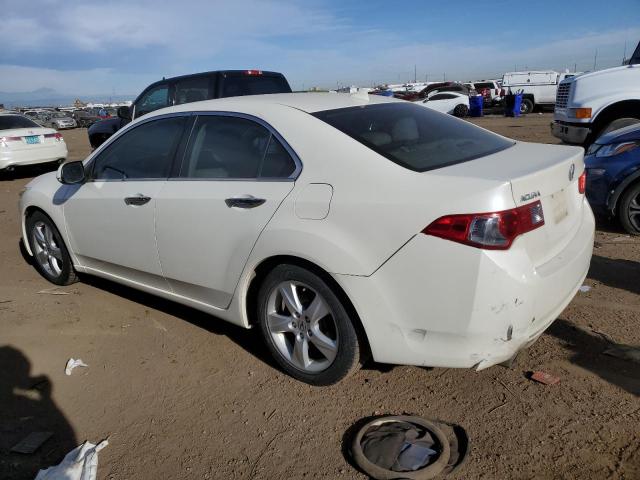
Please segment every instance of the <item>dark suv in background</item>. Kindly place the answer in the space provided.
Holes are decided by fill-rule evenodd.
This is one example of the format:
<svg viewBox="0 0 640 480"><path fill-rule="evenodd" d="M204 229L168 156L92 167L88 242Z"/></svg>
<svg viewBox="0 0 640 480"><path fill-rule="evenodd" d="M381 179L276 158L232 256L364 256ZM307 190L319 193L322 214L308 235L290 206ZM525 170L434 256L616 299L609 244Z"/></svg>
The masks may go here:
<svg viewBox="0 0 640 480"><path fill-rule="evenodd" d="M132 120L151 112L165 107L210 99L238 96L280 93L292 93L291 87L282 73L254 70L228 70L207 72L176 77L161 80L150 85L136 98L131 107L119 107L118 116L95 123L88 130L90 144L95 149L121 128Z"/></svg>

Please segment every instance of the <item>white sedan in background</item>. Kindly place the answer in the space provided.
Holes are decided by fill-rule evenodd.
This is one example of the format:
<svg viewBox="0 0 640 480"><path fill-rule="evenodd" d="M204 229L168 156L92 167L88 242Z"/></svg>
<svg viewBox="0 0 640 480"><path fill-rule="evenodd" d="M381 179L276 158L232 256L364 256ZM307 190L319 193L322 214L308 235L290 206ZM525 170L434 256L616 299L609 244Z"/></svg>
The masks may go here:
<svg viewBox="0 0 640 480"><path fill-rule="evenodd" d="M62 135L51 128L44 128L25 116L19 114L5 113L0 113L0 170L11 170L17 166L58 161L63 162L67 156L67 148Z"/></svg>
<svg viewBox="0 0 640 480"><path fill-rule="evenodd" d="M440 112L450 114L460 118L467 116L469 109L469 96L463 93L457 92L443 92L441 93L437 93L426 99L413 102L415 103Z"/></svg>
<svg viewBox="0 0 640 480"><path fill-rule="evenodd" d="M412 103L382 97L342 94L299 93L228 98L186 104L158 110L128 124L82 162L70 162L28 184L20 202L24 242L37 270L51 282L64 285L76 281L76 271L96 275L211 313L211 322L226 320L247 328L256 325L280 367L297 379L316 385L333 384L353 372L370 353L377 362L447 367L485 368L508 360L539 337L573 298L587 273L593 248L594 219L584 195L585 179L582 148L517 142Z"/></svg>

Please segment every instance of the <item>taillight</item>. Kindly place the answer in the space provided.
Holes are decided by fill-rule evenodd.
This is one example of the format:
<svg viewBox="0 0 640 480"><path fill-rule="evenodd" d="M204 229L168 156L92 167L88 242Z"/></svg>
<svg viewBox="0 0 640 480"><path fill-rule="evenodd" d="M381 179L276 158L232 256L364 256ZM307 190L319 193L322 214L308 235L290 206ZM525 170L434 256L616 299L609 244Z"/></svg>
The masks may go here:
<svg viewBox="0 0 640 480"><path fill-rule="evenodd" d="M586 178L587 174L586 169L580 176L578 180L578 186L579 192L580 194L584 194L586 190Z"/></svg>
<svg viewBox="0 0 640 480"><path fill-rule="evenodd" d="M244 73L246 73L246 75L262 75L262 71L260 70L248 70Z"/></svg>
<svg viewBox="0 0 640 480"><path fill-rule="evenodd" d="M63 139L62 135L60 133L56 132L56 133L45 134L44 137L47 138L55 138L56 141L62 141Z"/></svg>
<svg viewBox="0 0 640 480"><path fill-rule="evenodd" d="M506 250L511 246L516 237L538 228L544 225L544 215L540 200L536 202L512 209L498 212L471 214L460 214L443 216L433 222L422 231L422 233L484 249Z"/></svg>
<svg viewBox="0 0 640 480"><path fill-rule="evenodd" d="M18 136L13 136L15 137L0 137L0 146L7 147L7 144L11 142L22 141L22 137Z"/></svg>

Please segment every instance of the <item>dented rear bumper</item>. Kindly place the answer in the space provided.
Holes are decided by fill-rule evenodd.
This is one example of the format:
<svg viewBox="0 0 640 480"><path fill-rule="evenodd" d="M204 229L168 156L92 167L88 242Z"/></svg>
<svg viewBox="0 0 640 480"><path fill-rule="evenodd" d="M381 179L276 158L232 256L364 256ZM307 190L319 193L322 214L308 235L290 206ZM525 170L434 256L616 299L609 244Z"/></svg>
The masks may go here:
<svg viewBox="0 0 640 480"><path fill-rule="evenodd" d="M595 224L592 213L585 200L580 226L562 250L542 265L534 266L524 248L518 248L518 239L509 251L481 250L431 236L417 235L372 275L368 277L334 275L354 305L363 323L375 360L385 363L482 369L508 360L535 341L571 301L586 276L592 254Z"/></svg>

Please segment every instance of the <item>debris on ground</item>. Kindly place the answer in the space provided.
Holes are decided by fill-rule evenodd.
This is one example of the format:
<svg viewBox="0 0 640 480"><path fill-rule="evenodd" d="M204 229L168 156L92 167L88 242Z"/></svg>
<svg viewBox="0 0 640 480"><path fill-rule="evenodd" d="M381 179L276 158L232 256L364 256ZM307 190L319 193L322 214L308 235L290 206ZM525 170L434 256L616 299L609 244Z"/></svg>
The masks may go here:
<svg viewBox="0 0 640 480"><path fill-rule="evenodd" d="M104 440L96 445L86 442L77 447L67 454L59 465L40 470L34 480L95 480L97 476L98 456L98 452L108 445L108 440Z"/></svg>
<svg viewBox="0 0 640 480"><path fill-rule="evenodd" d="M442 474L449 473L461 465L466 457L468 449L468 440L463 429L443 422L431 421L418 417L408 416L384 416L367 421L356 433L352 441L351 453L356 464L373 479L429 479Z"/></svg>
<svg viewBox="0 0 640 480"><path fill-rule="evenodd" d="M72 375L71 374L73 369L77 367L88 367L88 365L84 363L81 359L76 359L70 358L67 363L65 369L65 374L68 376Z"/></svg>
<svg viewBox="0 0 640 480"><path fill-rule="evenodd" d="M585 293L590 291L591 289L591 287L587 285L582 285L579 289L579 291Z"/></svg>
<svg viewBox="0 0 640 480"><path fill-rule="evenodd" d="M73 292L61 290L61 289L57 287L41 290L37 292L38 294L59 295L69 295L73 293Z"/></svg>
<svg viewBox="0 0 640 480"><path fill-rule="evenodd" d="M553 375L549 373L541 371L534 371L529 377L530 379L545 385L554 385L560 383L560 378Z"/></svg>
<svg viewBox="0 0 640 480"><path fill-rule="evenodd" d="M44 431L40 432L32 432L30 433L18 443L11 448L10 452L14 453L29 454L33 453L53 435L53 433L48 431Z"/></svg>
<svg viewBox="0 0 640 480"><path fill-rule="evenodd" d="M640 348L624 345L613 345L602 352L603 354L614 357L620 359L640 363Z"/></svg>

